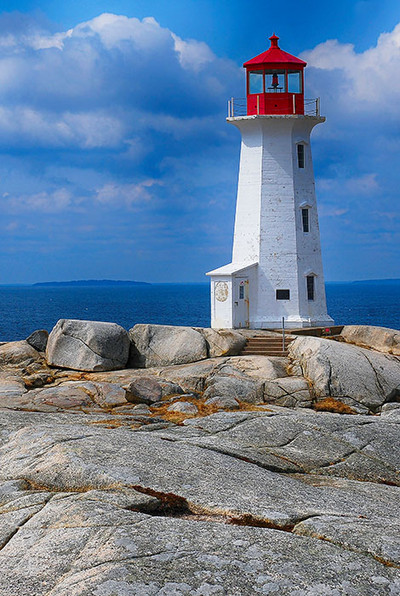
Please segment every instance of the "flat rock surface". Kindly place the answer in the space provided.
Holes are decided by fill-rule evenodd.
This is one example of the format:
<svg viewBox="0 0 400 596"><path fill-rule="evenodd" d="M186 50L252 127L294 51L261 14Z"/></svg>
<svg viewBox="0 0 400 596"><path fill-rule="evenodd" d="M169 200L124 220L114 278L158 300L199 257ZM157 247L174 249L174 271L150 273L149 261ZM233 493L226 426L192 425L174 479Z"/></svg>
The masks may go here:
<svg viewBox="0 0 400 596"><path fill-rule="evenodd" d="M338 415L270 406L264 411L222 412L163 428L112 426L113 414L57 413L0 411L0 594L60 596L146 594L278 594L400 594L399 520L398 455L393 448L399 426L388 417Z"/></svg>
<svg viewBox="0 0 400 596"><path fill-rule="evenodd" d="M256 356L224 356L185 364L96 372L62 370L48 367L40 354L26 342L12 342L0 351L0 595L36 596L239 595L262 594L320 596L400 594L400 490L398 437L400 421L400 407L394 390L399 362L396 357L356 346L313 338L296 339L289 370L287 359ZM378 412L373 415L316 412L309 407L327 395L355 411Z"/></svg>

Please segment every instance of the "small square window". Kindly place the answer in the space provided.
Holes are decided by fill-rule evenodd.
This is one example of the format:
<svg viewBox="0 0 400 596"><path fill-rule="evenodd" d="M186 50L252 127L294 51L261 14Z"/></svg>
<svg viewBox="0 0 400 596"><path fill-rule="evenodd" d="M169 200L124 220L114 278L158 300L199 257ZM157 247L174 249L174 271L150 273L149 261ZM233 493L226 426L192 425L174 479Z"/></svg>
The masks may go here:
<svg viewBox="0 0 400 596"><path fill-rule="evenodd" d="M308 276L307 277L307 298L309 301L313 301L315 297L315 277L312 275Z"/></svg>
<svg viewBox="0 0 400 596"><path fill-rule="evenodd" d="M303 210L302 208L302 221L303 231L304 233L308 233L309 231L309 210L308 208L304 208Z"/></svg>
<svg viewBox="0 0 400 596"><path fill-rule="evenodd" d="M297 147L297 151L298 167L300 168L304 168L305 166L305 146L302 144L298 144Z"/></svg>
<svg viewBox="0 0 400 596"><path fill-rule="evenodd" d="M276 300L290 300L290 290L288 289L277 289L276 292Z"/></svg>

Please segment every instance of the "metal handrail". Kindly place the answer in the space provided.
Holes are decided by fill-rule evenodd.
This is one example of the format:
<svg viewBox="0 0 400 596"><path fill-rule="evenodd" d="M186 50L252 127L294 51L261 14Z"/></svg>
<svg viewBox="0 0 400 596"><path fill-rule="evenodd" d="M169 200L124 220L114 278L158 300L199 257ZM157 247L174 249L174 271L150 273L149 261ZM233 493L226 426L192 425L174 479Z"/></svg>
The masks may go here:
<svg viewBox="0 0 400 596"><path fill-rule="evenodd" d="M242 117L247 115L247 98L233 98L228 100L228 118ZM316 98L312 99L304 99L304 115L315 116L320 116L320 98ZM293 114L295 114L295 103L293 100ZM293 99L295 96L293 93Z"/></svg>

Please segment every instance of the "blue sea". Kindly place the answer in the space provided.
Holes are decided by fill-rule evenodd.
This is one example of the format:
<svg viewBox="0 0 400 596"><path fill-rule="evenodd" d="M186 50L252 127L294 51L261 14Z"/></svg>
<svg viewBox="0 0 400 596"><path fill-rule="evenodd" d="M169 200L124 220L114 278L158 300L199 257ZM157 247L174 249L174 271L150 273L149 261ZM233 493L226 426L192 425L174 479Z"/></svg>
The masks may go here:
<svg viewBox="0 0 400 596"><path fill-rule="evenodd" d="M157 284L124 287L114 286L82 287L0 286L0 341L10 341L24 339L36 329L46 329L50 332L59 318L68 318L116 322L127 329L138 323L149 323L196 326L206 327L210 325L210 311L209 284ZM378 282L326 283L328 311L337 324L365 324L400 329L400 280Z"/></svg>

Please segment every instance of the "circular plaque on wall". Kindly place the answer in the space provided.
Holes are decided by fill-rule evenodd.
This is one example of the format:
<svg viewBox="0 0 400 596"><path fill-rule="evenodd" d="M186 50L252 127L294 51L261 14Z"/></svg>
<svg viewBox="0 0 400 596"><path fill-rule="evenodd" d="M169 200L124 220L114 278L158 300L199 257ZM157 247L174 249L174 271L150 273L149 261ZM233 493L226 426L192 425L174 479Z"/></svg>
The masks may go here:
<svg viewBox="0 0 400 596"><path fill-rule="evenodd" d="M215 297L217 301L222 302L226 301L228 297L229 291L228 284L225 282L221 282L221 281L215 283Z"/></svg>

